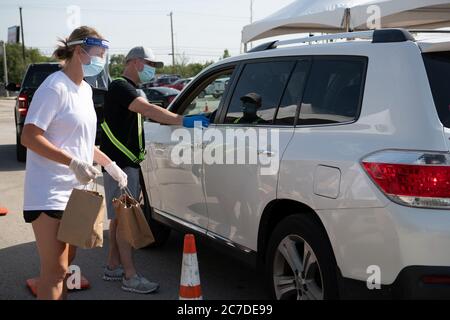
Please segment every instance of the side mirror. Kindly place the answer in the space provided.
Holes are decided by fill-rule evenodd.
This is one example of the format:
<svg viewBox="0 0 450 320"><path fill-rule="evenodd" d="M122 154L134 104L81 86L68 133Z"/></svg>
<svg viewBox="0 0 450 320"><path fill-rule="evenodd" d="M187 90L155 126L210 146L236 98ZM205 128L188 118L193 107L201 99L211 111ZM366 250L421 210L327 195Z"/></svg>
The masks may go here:
<svg viewBox="0 0 450 320"><path fill-rule="evenodd" d="M15 83L8 83L6 87L6 90L16 92L20 90L20 85Z"/></svg>

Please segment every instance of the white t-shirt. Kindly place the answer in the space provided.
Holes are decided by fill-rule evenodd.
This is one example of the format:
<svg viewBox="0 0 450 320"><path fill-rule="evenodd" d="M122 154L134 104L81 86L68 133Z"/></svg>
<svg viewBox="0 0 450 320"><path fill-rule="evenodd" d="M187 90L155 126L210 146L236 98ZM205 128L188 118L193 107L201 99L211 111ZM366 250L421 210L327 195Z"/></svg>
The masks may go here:
<svg viewBox="0 0 450 320"><path fill-rule="evenodd" d="M79 87L63 71L58 71L48 77L40 86L34 95L26 117L25 124L33 124L45 131L44 136L53 144L76 158L93 164L93 159L96 131L96 125L97 119L93 103L91 87L84 80ZM58 163L43 157L28 149L27 156L24 195L24 210L64 210L73 188L78 188L82 187L68 166Z"/></svg>

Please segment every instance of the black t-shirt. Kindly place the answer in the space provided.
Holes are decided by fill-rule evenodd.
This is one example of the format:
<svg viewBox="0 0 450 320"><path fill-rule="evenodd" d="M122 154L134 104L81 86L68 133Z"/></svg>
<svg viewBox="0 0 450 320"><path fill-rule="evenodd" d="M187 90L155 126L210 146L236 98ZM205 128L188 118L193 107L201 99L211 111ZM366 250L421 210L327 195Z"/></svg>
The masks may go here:
<svg viewBox="0 0 450 320"><path fill-rule="evenodd" d="M114 136L128 149L136 156L139 156L138 121L138 114L129 110L128 107L140 94L136 91L137 87L134 82L127 78L120 78L111 82L105 97L104 110L104 118ZM121 168L130 167L139 168L139 164L133 162L111 142L107 135L102 130L102 136L100 148L105 154ZM142 132L142 142L146 141Z"/></svg>

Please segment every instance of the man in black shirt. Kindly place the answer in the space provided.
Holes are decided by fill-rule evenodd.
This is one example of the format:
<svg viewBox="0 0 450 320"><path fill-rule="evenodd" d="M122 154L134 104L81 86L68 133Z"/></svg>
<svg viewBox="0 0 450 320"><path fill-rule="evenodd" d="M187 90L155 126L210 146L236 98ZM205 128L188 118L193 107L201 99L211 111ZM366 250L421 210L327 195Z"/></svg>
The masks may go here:
<svg viewBox="0 0 450 320"><path fill-rule="evenodd" d="M127 175L127 186L133 197L138 198L140 193L140 185L139 178L140 162L145 158L144 134L142 127L142 116L161 123L172 125L182 125L186 127L193 127L195 121L200 121L206 128L209 124L209 120L202 115L189 117L180 116L158 106L149 103L146 98L141 96L137 90L139 84L148 82L154 77L156 68L162 67L163 63L156 60L151 50L141 47L135 47L126 55L126 65L122 76L111 83L105 97L104 118L102 125L103 132L101 146L101 150L113 160ZM122 289L132 292L141 293L149 293L157 290L159 285L148 280L137 274L132 257L132 247L123 239L118 231L118 225L111 199L120 197L121 191L117 182L110 173L104 172L105 199L107 206L108 217L111 221L110 226L110 243L108 259L104 272L103 280L122 280Z"/></svg>

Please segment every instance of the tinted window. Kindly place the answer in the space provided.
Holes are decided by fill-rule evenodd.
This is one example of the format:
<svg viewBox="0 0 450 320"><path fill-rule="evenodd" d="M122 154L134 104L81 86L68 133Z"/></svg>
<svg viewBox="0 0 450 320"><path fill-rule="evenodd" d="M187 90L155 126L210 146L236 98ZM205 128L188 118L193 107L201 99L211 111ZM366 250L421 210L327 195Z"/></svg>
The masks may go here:
<svg viewBox="0 0 450 320"><path fill-rule="evenodd" d="M354 60L324 59L314 59L312 67L304 95L300 111L298 125L322 124L347 122L355 119L357 115L361 98L363 82L364 82L365 60L355 58Z"/></svg>
<svg viewBox="0 0 450 320"><path fill-rule="evenodd" d="M232 97L224 123L245 124L272 124L274 116L292 69L295 63L294 61L278 61L276 62L264 62L247 64L244 68ZM255 93L260 96L260 106L257 110L255 117L245 117L242 109L243 105L241 98L250 93Z"/></svg>
<svg viewBox="0 0 450 320"><path fill-rule="evenodd" d="M424 60L436 108L437 108L438 114L441 121L447 128L450 128L450 86L449 82L450 74L450 52L439 52L435 53L430 53L424 54Z"/></svg>
<svg viewBox="0 0 450 320"><path fill-rule="evenodd" d="M279 108L277 112L275 123L279 125L294 125L297 110L302 100L304 90L309 69L310 65L310 61L306 60L298 61L298 62L292 74L285 91Z"/></svg>

